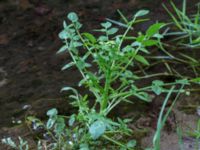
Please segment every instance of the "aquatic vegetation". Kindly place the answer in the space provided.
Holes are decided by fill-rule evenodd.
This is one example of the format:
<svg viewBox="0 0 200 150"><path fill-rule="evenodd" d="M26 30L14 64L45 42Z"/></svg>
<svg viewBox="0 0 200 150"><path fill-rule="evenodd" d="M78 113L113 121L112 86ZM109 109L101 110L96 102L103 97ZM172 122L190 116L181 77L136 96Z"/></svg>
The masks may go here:
<svg viewBox="0 0 200 150"><path fill-rule="evenodd" d="M78 107L79 111L78 114L73 114L74 121L80 123L85 127L89 128L85 130L93 140L95 140L101 137L123 148L127 148L126 145L119 142L112 138L116 133L120 134L131 135L130 129L125 125L127 122L120 119L117 121L110 120L107 116L120 102L132 102L127 98L134 96L144 101L150 101L147 91L151 89L153 86L138 88L134 82L141 79L128 68L135 66L137 61L143 65L149 65L149 63L142 54L143 53L149 54L147 47L156 45L162 37L162 35L159 36L159 29L165 25L162 23L156 23L149 27L145 34L139 33L138 37L132 37L135 39L131 44L125 45L126 37L133 24L137 21L140 16L146 15L149 12L145 10L141 10L134 15L132 20L128 22L126 31L121 35L117 34L118 28L113 27L110 22L101 23L102 29L94 30L103 34L97 38L90 33L80 33L81 24L78 20L78 16L73 12L68 15L68 19L72 22L68 26L66 22L63 23L64 29L59 35L59 36L63 41L65 45L57 52L60 53L67 51L70 55L73 61L65 65L62 69L63 70L73 66L76 66L83 78L79 83L79 85L84 86L93 94L94 98L93 105L89 106L89 100L88 95L82 96L78 93L78 91L70 87L65 87L60 91L73 91L74 95L69 96L75 101L71 102L73 106ZM96 70L91 67L95 66ZM153 89L157 92L158 90Z"/></svg>

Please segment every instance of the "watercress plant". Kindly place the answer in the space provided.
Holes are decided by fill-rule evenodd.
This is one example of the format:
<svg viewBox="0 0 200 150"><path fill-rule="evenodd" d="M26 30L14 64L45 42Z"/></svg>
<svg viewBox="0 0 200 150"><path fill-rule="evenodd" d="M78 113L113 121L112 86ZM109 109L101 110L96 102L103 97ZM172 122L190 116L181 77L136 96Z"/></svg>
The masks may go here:
<svg viewBox="0 0 200 150"><path fill-rule="evenodd" d="M47 114L49 118L46 124L43 123L38 119L34 117L28 117L27 120L31 126L33 125L32 129L42 128L45 132L44 136L48 139L45 146L48 149L56 150L71 149L89 150L97 147L100 149L108 149L133 150L136 145L136 140L130 140L130 137L132 131L127 124L132 120L118 118L112 119L107 116L119 104L125 102L132 103L132 98L148 102L152 101L148 93L153 91L156 95L160 95L161 93L184 92L179 90L174 89L169 90L166 86L170 86L178 84L185 85L189 84L187 80L178 80L172 83L165 83L159 80L154 80L151 85L144 86L142 81L144 77L141 77L132 70L150 65L150 62L144 57L150 54L149 47L156 46L160 47L163 35L158 32L166 24L162 23L156 23L150 26L145 33L139 32L136 36L129 32L134 29L133 25L146 19L139 19L150 12L146 10L140 10L129 19L125 18L120 11L120 14L125 23L126 30L122 34L118 33L119 29L113 26L111 22L107 22L101 23L101 28L93 31L101 33L98 37L91 33L81 31L82 24L79 21L77 14L73 12L69 13L67 17L69 22L64 21L63 24L64 29L59 33L59 38L63 41L63 45L56 54L68 53L71 57L71 61L62 67L62 71L72 67L76 67L80 73L82 77L78 85L87 89L88 89L88 93L82 96L79 91L74 88L67 86L63 87L61 91L68 91L73 92L69 97L73 106L78 108L78 112L68 116L59 115L57 110L54 108L49 110ZM9 138L5 138L2 142L18 149L18 145ZM164 125L167 115L166 115L159 128L159 133ZM22 141L20 146L27 147L27 142ZM42 148L41 140L38 141L38 150ZM139 87L137 83L142 83ZM151 77L154 75L146 75Z"/></svg>
<svg viewBox="0 0 200 150"><path fill-rule="evenodd" d="M83 86L89 89L89 90L94 97L93 101L91 102L87 95L81 96L78 91L71 87L63 87L61 91L67 91L71 90L74 94L70 96L73 100L72 105L78 107L79 111L78 114L73 114L70 120L71 120L83 123L88 129L88 131L92 139L95 140L102 136L113 143L114 140L107 136L106 132L109 132L109 136L116 132L121 133L130 134L130 130L126 127L126 129L122 130L120 122L114 122L110 119L106 117L111 111L114 108L121 102L132 102L127 98L134 96L141 100L148 102L151 101L147 92L152 87L144 88L140 88L136 86L135 82L141 79L130 69L137 66L138 62L142 65L149 65L149 63L142 54L149 54L148 47L157 45L163 36L158 31L166 24L162 23L156 23L149 27L145 33L139 33L136 37L132 36L131 41L128 35L134 24L140 20L139 17L149 14L147 10L139 10L129 22L126 18L127 28L123 34L116 34L119 29L115 27L114 28L110 22L101 23L101 29L94 30L103 34L97 38L93 34L86 32L80 32L82 25L79 21L77 14L73 12L69 13L67 17L70 21L69 25L65 20L63 24L64 29L60 32L59 36L62 40L64 44L57 53L59 54L65 52L69 53L72 59L71 62L63 66L62 70L75 66L79 71L82 76L82 80L79 82L79 86ZM122 145L115 141L114 143L120 145ZM122 121L122 124L127 123ZM126 43L129 38L128 44ZM92 103L92 106L88 103Z"/></svg>

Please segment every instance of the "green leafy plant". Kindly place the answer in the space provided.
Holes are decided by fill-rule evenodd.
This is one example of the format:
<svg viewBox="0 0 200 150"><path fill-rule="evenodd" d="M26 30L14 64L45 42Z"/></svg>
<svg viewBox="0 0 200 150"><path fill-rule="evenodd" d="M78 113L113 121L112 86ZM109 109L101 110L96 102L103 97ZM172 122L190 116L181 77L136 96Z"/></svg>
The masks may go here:
<svg viewBox="0 0 200 150"><path fill-rule="evenodd" d="M140 78L131 71L129 69L130 66L134 66L136 62L140 62L144 65L149 65L149 62L139 53L149 53L146 47L156 45L158 42L158 37L156 37L160 28L165 24L161 23L157 23L151 26L147 31L145 35L141 33L136 38L135 36L135 41L127 45L123 45L127 34L130 29L138 17L147 13L147 11L139 11L128 24L128 28L123 35L113 35L119 30L116 28L114 28L110 22L103 23L100 25L104 28L96 30L95 31L104 33L96 39L92 34L88 33L80 33L79 28L80 30L81 25L78 21L78 16L74 13L70 13L68 17L73 23L67 26L65 21L64 23L64 29L59 35L65 44L58 52L59 53L66 51L69 53L73 61L65 65L61 70L64 70L76 64L76 66L82 75L83 79L79 83L79 85L83 85L89 89L95 97L95 103L92 108L97 111L96 107L99 103L99 113L105 116L116 106L119 102L124 101L131 96L135 96L145 101L149 101L147 93L140 91L140 89L136 87L134 82ZM76 95L76 100L78 97L78 93L73 89L68 87L64 87L61 91L73 90ZM92 65L96 65L98 69L95 72L90 69ZM90 62L85 62L91 58L93 60ZM80 53L84 52L85 49L85 54L81 55Z"/></svg>
<svg viewBox="0 0 200 150"><path fill-rule="evenodd" d="M171 38L173 42L177 42L178 44L187 48L199 48L200 46L200 37L199 39L200 31L200 3L196 3L197 9L196 13L192 15L188 15L186 10L187 8L186 0L183 0L182 7L182 9L180 9L172 2L174 1L170 1L170 3L174 11L170 11L164 4L163 6L168 13L171 17L173 22L168 24L168 25L172 25L170 27L174 28L174 24L175 26L177 31L171 31L165 34L167 36L175 36L175 38ZM177 62L185 64L188 66L188 70L190 67L192 72L193 70L194 75L189 75L191 76L186 78L191 78L191 81L196 80L199 78L199 68L200 62L198 58L199 57L194 57L195 55L194 51L191 53L178 52L179 56L177 54L173 55L162 47L161 48L164 53L168 55L170 59L174 59L170 62L175 63ZM176 76L183 77L184 75L178 72L177 69L171 68L168 64L166 60L165 62L166 66L171 74L175 75ZM199 89L194 89L194 91L199 91ZM179 46L178 49L180 48Z"/></svg>
<svg viewBox="0 0 200 150"><path fill-rule="evenodd" d="M140 88L136 86L135 82L140 80L140 77L131 71L129 67L137 67L138 63L149 66L148 60L142 54L149 54L148 47L160 45L160 39L164 36L158 32L165 24L163 23L156 23L150 26L144 34L140 32L136 37L132 36L128 36L128 32L132 29L133 24L140 21L139 17L148 14L147 10L141 10L134 15L131 21L124 17L122 13L120 14L125 22L127 28L122 35L117 34L118 28L113 27L110 22L101 23L102 29L94 30L103 34L97 38L90 33L86 32L82 33L80 31L81 26L82 26L78 20L78 16L73 12L68 14L68 18L71 22L68 26L65 20L63 24L64 29L58 36L64 41L64 45L57 53L68 52L73 60L61 69L64 70L73 66L77 67L83 78L79 83L80 86L84 86L89 89L89 90L95 98L91 103L94 103L89 106L89 100L88 95L82 96L74 89L70 87L65 87L60 91L73 91L74 95L69 96L74 99L72 105L79 108L78 114L73 114L73 120L83 124L88 127L88 131L92 139L95 140L101 137L123 147L123 145L112 138L117 133L122 133L126 135L130 135L130 130L126 127L122 129L122 124L126 123L119 124L119 122L111 121L107 116L120 102L132 102L127 98L134 96L149 103L150 99L147 92L152 91L158 95L164 92L169 93L169 89L163 87L167 85L180 84L185 80L180 80L180 83L177 82L168 84L158 80L153 82L150 86ZM131 43L126 44L127 41ZM98 69L95 70L93 66ZM175 89L173 92L177 92Z"/></svg>
<svg viewBox="0 0 200 150"><path fill-rule="evenodd" d="M200 31L200 5L198 2L197 6L197 10L196 14L192 15L193 16L188 16L186 12L186 0L183 0L182 10L178 9L174 3L172 1L170 2L173 9L175 13L175 15L164 5L163 5L166 10L171 17L173 21L173 22L178 29L180 31L168 33L167 35L172 35L179 36L173 40L178 40L180 41L179 44L189 47L193 48L197 48L200 47L200 37L199 39Z"/></svg>
<svg viewBox="0 0 200 150"><path fill-rule="evenodd" d="M119 29L113 26L111 22L107 22L101 23L101 28L93 31L100 33L100 36L97 37L90 33L81 31L82 26L76 13L72 12L67 15L69 22L64 21L63 24L64 29L58 35L64 44L56 54L61 54L67 52L71 57L71 61L62 67L62 71L72 67L76 67L82 76L82 80L77 84L82 87L88 89L88 94L81 95L79 91L72 87L66 86L61 89L61 92L66 91L71 93L69 97L72 106L78 108L78 112L73 114L70 117L59 115L57 109L53 108L47 112L48 120L46 124L34 117L28 117L27 120L31 126L33 123L33 129L42 128L45 130L45 136L49 137L46 147L53 150L70 149L78 149L85 150L94 149L97 147L101 149L114 149L119 148L122 150L134 150L137 141L130 139L132 131L128 127L127 123L132 121L129 119L124 119L116 118L112 119L108 117L109 113L119 104L125 102L132 103L131 99L134 97L140 100L147 102L151 101L150 97L148 93L153 91L157 96L162 93L185 92L182 88L182 90L168 89L168 86L179 84L188 84L187 79L178 80L172 83L165 83L159 80L154 80L151 85L147 86L142 85L138 86L136 82L142 82L143 78L132 70L147 66L151 63L144 57L149 54L150 54L149 47L154 46L160 46L163 35L158 32L166 24L162 23L156 23L150 26L145 33L140 32L135 36L129 35L129 31L133 30L133 25L144 20L138 18L148 14L149 11L145 10L141 10L134 14L130 21L120 12L120 15L125 23L126 30L121 34L117 34ZM160 132L168 115L164 115L164 121L158 120L162 124L158 131ZM4 140L4 143L13 145L13 141ZM147 75L148 78L155 75ZM38 145L41 147L41 140ZM106 145L106 147L102 147L102 145Z"/></svg>
<svg viewBox="0 0 200 150"><path fill-rule="evenodd" d="M58 36L63 40L64 46L56 53L68 52L73 60L61 69L64 70L73 66L77 67L83 78L79 83L80 86L85 86L94 95L93 105L89 107L89 99L87 95L82 97L76 90L70 87L65 87L60 91L68 91L70 90L75 94L70 96L73 100L72 105L79 108L78 114L73 114L73 119L84 124L88 127L91 138L95 140L102 136L106 139L120 146L123 146L109 137L112 137L112 133L121 133L130 134L130 130L126 127L123 131L119 122L114 122L107 118L107 116L113 108L115 108L120 102L132 102L127 98L134 96L147 102L151 101L146 91L151 90L151 86L146 89L144 88L138 88L134 82L141 79L129 69L132 67L137 66L137 62L143 65L149 65L149 62L145 58L142 53L149 54L148 47L157 45L163 36L159 33L159 29L166 25L163 23L156 23L149 27L145 34L139 33L137 37L132 37L132 40L130 44L125 44L125 42L128 37L128 33L131 29L134 23L139 21L138 17L146 15L149 12L145 10L141 10L134 15L131 21L122 16L127 24L127 28L123 35L116 34L119 28L112 27L110 22L101 23L101 29L94 30L103 34L97 38L92 34L87 32L81 33L80 30L81 26L82 26L78 20L78 16L73 12L68 14L68 18L71 22L68 26L65 20L63 24L64 29ZM95 70L93 66L98 69Z"/></svg>

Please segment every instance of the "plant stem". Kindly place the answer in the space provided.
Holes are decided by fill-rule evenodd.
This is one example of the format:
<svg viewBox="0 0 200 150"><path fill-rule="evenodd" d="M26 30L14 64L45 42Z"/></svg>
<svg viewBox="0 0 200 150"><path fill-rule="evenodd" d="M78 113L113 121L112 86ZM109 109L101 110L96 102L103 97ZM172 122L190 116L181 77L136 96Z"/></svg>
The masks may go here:
<svg viewBox="0 0 200 150"><path fill-rule="evenodd" d="M103 113L104 115L105 111L106 108L108 104L109 95L108 97L109 93L110 84L111 80L110 81L111 77L111 70L109 69L106 74L106 79L104 89L103 97L101 103L100 113Z"/></svg>
<svg viewBox="0 0 200 150"><path fill-rule="evenodd" d="M103 135L103 139L104 137L107 141L108 140L121 147L123 147L126 148L124 147L126 146L121 143L115 140L114 140L111 138L105 135Z"/></svg>

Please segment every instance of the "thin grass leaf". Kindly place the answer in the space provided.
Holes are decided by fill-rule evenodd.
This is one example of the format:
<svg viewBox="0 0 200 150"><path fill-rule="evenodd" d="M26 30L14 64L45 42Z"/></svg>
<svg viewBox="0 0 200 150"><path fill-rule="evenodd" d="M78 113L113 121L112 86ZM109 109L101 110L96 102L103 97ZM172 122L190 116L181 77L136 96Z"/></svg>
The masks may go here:
<svg viewBox="0 0 200 150"><path fill-rule="evenodd" d="M119 9L117 11L122 19L123 19L126 24L130 23L129 22L128 20Z"/></svg>
<svg viewBox="0 0 200 150"><path fill-rule="evenodd" d="M75 63L73 62L71 62L65 65L61 68L62 71L67 69L75 65Z"/></svg>
<svg viewBox="0 0 200 150"><path fill-rule="evenodd" d="M157 129L153 139L153 142L154 150L160 150L160 141L161 131L163 127L163 121L162 119L164 114L164 110L171 95L172 94L175 87L176 86L172 86L167 95L165 99L161 108L161 109L157 123Z"/></svg>
<svg viewBox="0 0 200 150"><path fill-rule="evenodd" d="M199 63L197 60L185 54L181 53L180 54L180 55L189 60L193 62L194 63Z"/></svg>
<svg viewBox="0 0 200 150"><path fill-rule="evenodd" d="M184 16L186 16L186 0L183 0L182 11Z"/></svg>
<svg viewBox="0 0 200 150"><path fill-rule="evenodd" d="M170 3L176 14L180 20L181 21L185 21L181 18L183 17L181 15L180 16L181 12L176 6L173 2L174 1L170 1Z"/></svg>
<svg viewBox="0 0 200 150"><path fill-rule="evenodd" d="M164 115L164 110L169 99L174 90L175 86L171 86L173 87L169 90L169 92L166 97L163 104L160 112L158 121L157 125L157 129L153 139L154 150L160 150L160 145L161 131L163 127L164 126L167 119L175 104L178 99L179 95L180 97L181 92L183 89L185 85L183 83L181 87L179 90L179 91L171 105L165 114Z"/></svg>
<svg viewBox="0 0 200 150"><path fill-rule="evenodd" d="M166 10L168 14L169 14L176 25L180 30L184 30L183 29L181 25L174 15L170 12L168 8L163 4L164 9Z"/></svg>

